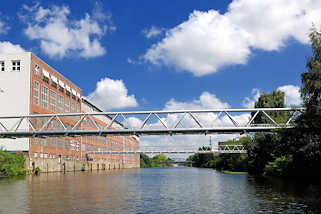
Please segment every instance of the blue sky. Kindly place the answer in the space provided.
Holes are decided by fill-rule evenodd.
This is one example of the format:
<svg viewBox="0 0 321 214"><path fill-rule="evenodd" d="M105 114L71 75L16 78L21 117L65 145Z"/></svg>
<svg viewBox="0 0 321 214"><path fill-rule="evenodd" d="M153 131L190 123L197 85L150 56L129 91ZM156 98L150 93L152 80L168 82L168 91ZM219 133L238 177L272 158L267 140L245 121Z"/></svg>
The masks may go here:
<svg viewBox="0 0 321 214"><path fill-rule="evenodd" d="M134 1L130 0L112 1L35 1L11 0L4 3L0 10L0 53L27 51L31 51L82 88L82 94L107 111L126 110L154 110L184 108L216 108L225 107L238 108L251 107L260 93L281 89L286 93L287 105L299 105L300 74L304 71L307 58L311 53L308 35L312 22L319 26L321 3L315 0L288 0L254 1L250 0L218 1L206 0L198 1L190 0Z"/></svg>

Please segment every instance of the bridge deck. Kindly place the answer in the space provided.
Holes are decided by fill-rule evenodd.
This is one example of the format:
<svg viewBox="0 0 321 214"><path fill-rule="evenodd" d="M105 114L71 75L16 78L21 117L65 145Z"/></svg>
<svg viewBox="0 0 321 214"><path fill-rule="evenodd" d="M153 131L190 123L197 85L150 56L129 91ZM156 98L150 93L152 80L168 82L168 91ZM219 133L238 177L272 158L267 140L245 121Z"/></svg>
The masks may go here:
<svg viewBox="0 0 321 214"><path fill-rule="evenodd" d="M305 108L266 108L262 109L225 109L203 110L156 111L120 112L79 113L59 114L42 114L18 116L0 116L0 137L5 138L42 137L53 136L77 136L100 135L104 136L109 135L119 136L138 135L138 136L147 135L175 135L190 134L233 133L256 132L270 132L282 128L293 128L292 121L296 116L302 112ZM270 114L278 112L288 112L288 119L282 123L277 123ZM103 117L109 121L104 127L96 123L93 117ZM266 118L266 124L254 124L255 118L259 115ZM34 121L40 119L46 122L40 126L36 125ZM234 115L242 113L243 122L239 120L240 115ZM90 129L82 124L86 124L91 123ZM71 125L67 121L71 119L75 122ZM244 116L248 119L244 123ZM51 123L58 124L52 127ZM136 121L134 124L130 121Z"/></svg>

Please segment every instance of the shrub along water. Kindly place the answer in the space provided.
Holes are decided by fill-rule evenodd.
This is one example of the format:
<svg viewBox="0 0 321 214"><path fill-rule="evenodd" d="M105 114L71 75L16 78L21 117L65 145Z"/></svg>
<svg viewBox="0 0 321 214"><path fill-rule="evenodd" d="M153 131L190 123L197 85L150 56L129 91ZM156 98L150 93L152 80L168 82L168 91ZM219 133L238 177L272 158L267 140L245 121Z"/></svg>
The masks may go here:
<svg viewBox="0 0 321 214"><path fill-rule="evenodd" d="M145 154L140 154L140 167L142 168L159 167L167 167L172 166L172 161L171 159L166 157L164 154L160 154L155 156L151 158Z"/></svg>
<svg viewBox="0 0 321 214"><path fill-rule="evenodd" d="M14 176L21 175L25 175L26 173L26 171L24 167L24 163L25 159L23 155L21 154L15 154L3 151L0 151L0 177Z"/></svg>

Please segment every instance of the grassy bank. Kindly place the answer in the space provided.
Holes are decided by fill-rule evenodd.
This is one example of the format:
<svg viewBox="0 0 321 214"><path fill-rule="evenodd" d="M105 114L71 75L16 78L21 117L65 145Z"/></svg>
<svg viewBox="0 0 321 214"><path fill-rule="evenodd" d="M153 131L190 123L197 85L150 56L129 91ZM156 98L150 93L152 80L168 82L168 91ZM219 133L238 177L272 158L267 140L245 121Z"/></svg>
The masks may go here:
<svg viewBox="0 0 321 214"><path fill-rule="evenodd" d="M23 155L21 154L15 154L3 151L0 151L0 177L16 176L21 175L25 175L26 173L26 171L24 167L24 162L25 160Z"/></svg>

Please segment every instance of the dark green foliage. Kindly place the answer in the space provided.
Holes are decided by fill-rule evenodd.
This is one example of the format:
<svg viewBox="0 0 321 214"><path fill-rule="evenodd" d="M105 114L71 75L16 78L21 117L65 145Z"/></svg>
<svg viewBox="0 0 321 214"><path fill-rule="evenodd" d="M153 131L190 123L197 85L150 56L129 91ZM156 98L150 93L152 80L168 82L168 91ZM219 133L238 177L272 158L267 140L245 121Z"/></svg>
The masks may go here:
<svg viewBox="0 0 321 214"><path fill-rule="evenodd" d="M34 173L37 175L39 175L41 171L42 170L38 167L36 167ZM82 171L83 171L83 170L82 169Z"/></svg>
<svg viewBox="0 0 321 214"><path fill-rule="evenodd" d="M152 167L151 161L149 157L145 154L141 153L140 156L140 167L143 168L147 168Z"/></svg>
<svg viewBox="0 0 321 214"><path fill-rule="evenodd" d="M248 155L248 171L253 174L261 174L264 172L264 168L267 163L274 160L276 149L279 143L279 135L277 134L255 134L253 138L245 143L244 145Z"/></svg>
<svg viewBox="0 0 321 214"><path fill-rule="evenodd" d="M155 156L151 158L144 154L141 154L140 157L140 166L141 168L158 167L167 167L172 165L172 161L171 159L166 157L164 154L160 154Z"/></svg>
<svg viewBox="0 0 321 214"><path fill-rule="evenodd" d="M263 93L255 103L255 108L285 108L285 93L277 90L278 91L273 91L271 94ZM281 112L283 113L277 112L270 112L266 112L275 122L280 123L285 123L288 117L288 113L286 112ZM260 113L255 117L254 122L256 124L265 124L269 123L269 124L273 123L262 113ZM253 112L252 115L254 114Z"/></svg>
<svg viewBox="0 0 321 214"><path fill-rule="evenodd" d="M9 152L0 151L0 177L3 176L10 176L25 175L26 171L24 168L24 162L25 160L23 155L9 153Z"/></svg>
<svg viewBox="0 0 321 214"><path fill-rule="evenodd" d="M189 156L187 160L192 162L193 166L197 167L208 168L215 168L219 170L238 171L246 171L247 169L247 155L245 154L222 154L218 155L208 154L195 154L190 156ZM248 141L252 139L251 138L246 136L246 137L239 138L241 139L235 141L231 140L224 142L224 145L240 145L244 144ZM210 147L202 147L198 150L210 150Z"/></svg>

